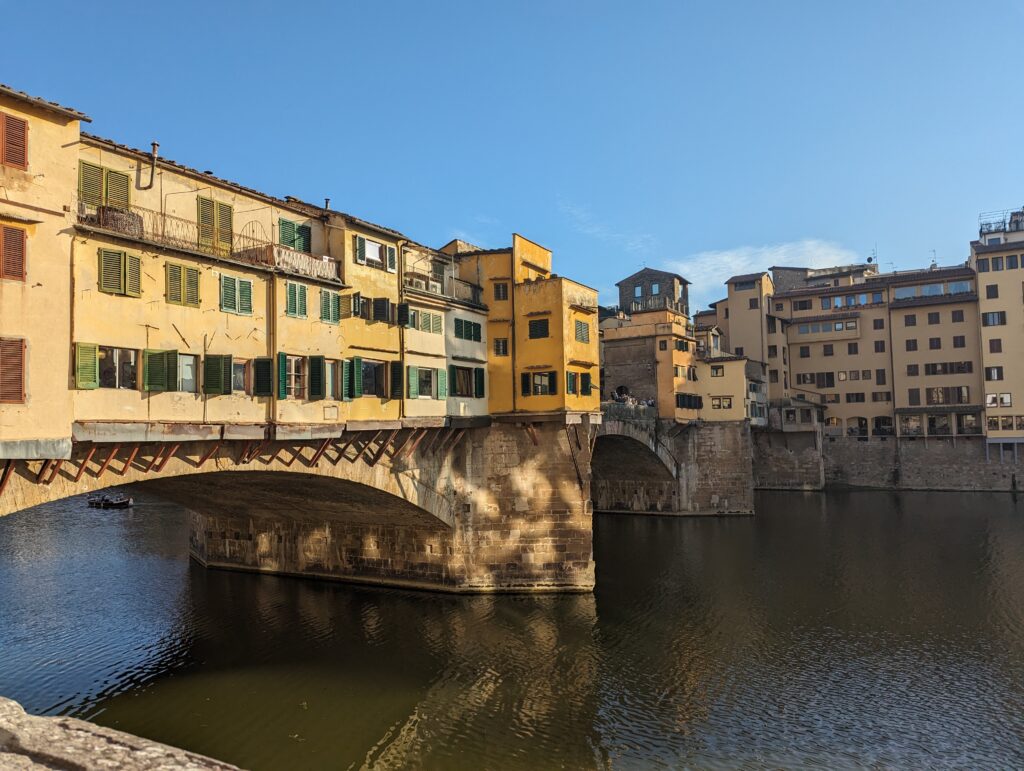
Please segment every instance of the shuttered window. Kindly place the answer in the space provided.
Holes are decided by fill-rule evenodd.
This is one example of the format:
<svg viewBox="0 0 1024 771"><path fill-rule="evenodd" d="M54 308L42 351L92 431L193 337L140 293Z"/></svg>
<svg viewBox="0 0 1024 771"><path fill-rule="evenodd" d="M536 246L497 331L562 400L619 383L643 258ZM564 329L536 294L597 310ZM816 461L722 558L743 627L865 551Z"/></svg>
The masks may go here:
<svg viewBox="0 0 1024 771"><path fill-rule="evenodd" d="M86 205L95 207L104 206L120 208L128 208L130 204L130 177L128 173L115 171L86 161L79 161L79 173L78 190L80 201Z"/></svg>
<svg viewBox="0 0 1024 771"><path fill-rule="evenodd" d="M232 393L232 365L233 359L231 355L221 355L207 354L203 363L203 379L202 390L204 394L213 395L226 395Z"/></svg>
<svg viewBox="0 0 1024 771"><path fill-rule="evenodd" d="M145 350L143 354L143 390L150 392L161 392L178 390L178 352L173 350Z"/></svg>
<svg viewBox="0 0 1024 771"><path fill-rule="evenodd" d="M403 369L401 361L390 361L389 393L391 399L402 399L404 394L402 371Z"/></svg>
<svg viewBox="0 0 1024 771"><path fill-rule="evenodd" d="M590 373L580 373L580 395L585 396L591 395L592 389L592 378Z"/></svg>
<svg viewBox="0 0 1024 771"><path fill-rule="evenodd" d="M388 272L397 272L397 251L395 247L389 245L385 247L386 255L386 268Z"/></svg>
<svg viewBox="0 0 1024 771"><path fill-rule="evenodd" d="M26 268L26 231L20 228L5 225L0 228L0 279L25 280Z"/></svg>
<svg viewBox="0 0 1024 771"><path fill-rule="evenodd" d="M549 323L548 319L533 319L529 321L528 328L529 338L534 339L545 338L549 337Z"/></svg>
<svg viewBox="0 0 1024 771"><path fill-rule="evenodd" d="M125 252L100 247L98 251L99 266L98 270L100 291L105 293L137 297L141 297L141 258L135 255L130 255Z"/></svg>
<svg viewBox="0 0 1024 771"><path fill-rule="evenodd" d="M478 323L462 319L456 318L454 332L456 338L472 341L480 342L482 337L482 325Z"/></svg>
<svg viewBox="0 0 1024 771"><path fill-rule="evenodd" d="M307 286L289 281L285 283L286 303L286 315L299 318L306 318L307 314Z"/></svg>
<svg viewBox="0 0 1024 771"><path fill-rule="evenodd" d="M483 398L485 395L485 379L486 377L484 368L474 368L474 396L477 398Z"/></svg>
<svg viewBox="0 0 1024 771"><path fill-rule="evenodd" d="M272 358L262 357L254 359L253 364L253 395L258 396L272 396L274 380L273 373L273 362Z"/></svg>
<svg viewBox="0 0 1024 771"><path fill-rule="evenodd" d="M233 210L230 205L204 197L198 196L197 201L198 246L217 254L230 254L232 246L233 232Z"/></svg>
<svg viewBox="0 0 1024 771"><path fill-rule="evenodd" d="M2 146L2 161L4 165L28 170L27 145L28 125L27 121L7 114L2 114L2 121L0 121L0 146Z"/></svg>
<svg viewBox="0 0 1024 771"><path fill-rule="evenodd" d="M327 397L327 363L324 356L309 356L308 361L309 387L309 400L321 400Z"/></svg>
<svg viewBox="0 0 1024 771"><path fill-rule="evenodd" d="M91 343L75 343L75 375L76 389L94 389L99 387L98 345Z"/></svg>
<svg viewBox="0 0 1024 771"><path fill-rule="evenodd" d="M589 343L590 339L590 327L588 323L576 319L575 324L575 338L577 342L585 343Z"/></svg>
<svg viewBox="0 0 1024 771"><path fill-rule="evenodd" d="M24 383L25 379L25 340L16 338L0 338L0 403L23 403L25 399Z"/></svg>
<svg viewBox="0 0 1024 771"><path fill-rule="evenodd" d="M287 219L281 218L279 221L279 240L282 245L302 252L311 253L311 229L309 225L300 225Z"/></svg>
<svg viewBox="0 0 1024 771"><path fill-rule="evenodd" d="M339 293L332 290L320 289L320 317L322 321L333 324L337 324L341 317L341 297Z"/></svg>
<svg viewBox="0 0 1024 771"><path fill-rule="evenodd" d="M166 275L166 298L168 303L195 307L199 307L200 301L199 283L200 277L200 272L198 268L167 262L165 271Z"/></svg>
<svg viewBox="0 0 1024 771"><path fill-rule="evenodd" d="M220 309L225 312L247 315L252 315L252 280L222 274L220 278Z"/></svg>

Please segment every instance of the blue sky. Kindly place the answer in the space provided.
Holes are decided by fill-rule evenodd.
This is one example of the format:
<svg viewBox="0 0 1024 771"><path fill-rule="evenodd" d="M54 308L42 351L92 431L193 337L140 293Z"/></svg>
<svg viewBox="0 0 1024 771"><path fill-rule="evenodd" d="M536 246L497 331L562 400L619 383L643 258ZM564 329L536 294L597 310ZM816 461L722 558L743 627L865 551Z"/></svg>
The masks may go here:
<svg viewBox="0 0 1024 771"><path fill-rule="evenodd" d="M8 35L0 52L0 82L79 108L93 117L92 132L142 148L157 138L163 155L280 196L295 195L398 228L419 241L438 246L457 236L487 247L507 246L514 230L555 250L556 272L582 280L613 300L614 282L645 265L679 270L692 281L696 306L719 297L727 275L779 264L825 264L866 258L876 246L882 269L911 267L963 261L980 212L1024 205L1021 103L1015 84L1023 54L1013 34L1024 22L1021 2L547 2L230 2L181 0L167 3L20 3L4 10L8 26L25 34Z"/></svg>

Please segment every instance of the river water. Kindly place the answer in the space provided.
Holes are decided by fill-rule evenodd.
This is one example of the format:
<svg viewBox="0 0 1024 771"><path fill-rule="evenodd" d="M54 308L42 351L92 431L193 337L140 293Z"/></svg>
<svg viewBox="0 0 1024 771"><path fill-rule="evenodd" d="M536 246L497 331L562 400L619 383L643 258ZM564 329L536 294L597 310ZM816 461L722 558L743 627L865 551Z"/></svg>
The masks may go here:
<svg viewBox="0 0 1024 771"><path fill-rule="evenodd" d="M761 493L756 518L681 518L596 516L597 589L593 595L462 597L206 570L189 562L184 510L143 494L133 511L98 511L77 498L0 519L0 693L19 700L30 712L73 715L254 768L578 768L863 766L1004 768L1024 766L1024 505L1003 494Z"/></svg>

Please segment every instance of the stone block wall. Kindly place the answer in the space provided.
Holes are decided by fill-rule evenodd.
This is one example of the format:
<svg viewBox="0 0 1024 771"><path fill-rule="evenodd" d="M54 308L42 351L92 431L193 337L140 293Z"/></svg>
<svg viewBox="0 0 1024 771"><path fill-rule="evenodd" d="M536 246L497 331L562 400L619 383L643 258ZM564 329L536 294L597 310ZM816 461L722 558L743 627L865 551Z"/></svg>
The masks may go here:
<svg viewBox="0 0 1024 771"><path fill-rule="evenodd" d="M817 431L795 432L767 431L754 431L752 437L754 486L758 489L793 490L822 490L825 484L825 470L820 444L820 435Z"/></svg>
<svg viewBox="0 0 1024 771"><path fill-rule="evenodd" d="M731 513L750 513L754 512L752 457L753 453L749 421L710 422L686 429L679 437L687 437L686 454L691 477L690 500L695 510L715 511Z"/></svg>

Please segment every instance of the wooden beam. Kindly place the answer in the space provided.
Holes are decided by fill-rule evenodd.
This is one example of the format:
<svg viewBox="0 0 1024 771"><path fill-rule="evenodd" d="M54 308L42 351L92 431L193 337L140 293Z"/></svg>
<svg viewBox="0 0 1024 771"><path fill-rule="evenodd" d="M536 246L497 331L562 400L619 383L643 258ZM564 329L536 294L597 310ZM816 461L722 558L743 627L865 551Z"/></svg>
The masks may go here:
<svg viewBox="0 0 1024 771"><path fill-rule="evenodd" d="M1 496L7 485L12 472L17 461L13 459L8 459L0 476L0 494Z"/></svg>
<svg viewBox="0 0 1024 771"><path fill-rule="evenodd" d="M120 472L117 472L119 476L123 476L127 471L131 465L134 461L137 454L139 450L139 446L137 443L132 450L128 458Z"/></svg>
<svg viewBox="0 0 1024 771"><path fill-rule="evenodd" d="M357 454L356 458L353 461L353 463L361 458L367 451L379 438L384 431L383 429L375 432L374 436L367 442Z"/></svg>
<svg viewBox="0 0 1024 771"><path fill-rule="evenodd" d="M176 443L172 447L168 454L164 456L154 469L157 473L161 472L168 462L176 453L180 446L180 444Z"/></svg>
<svg viewBox="0 0 1024 771"><path fill-rule="evenodd" d="M89 462L91 461L97 449L96 445L92 445L89 450L85 458L81 462L78 470L74 478L74 482L78 482L83 475Z"/></svg>
<svg viewBox="0 0 1024 771"><path fill-rule="evenodd" d="M115 443L101 466L96 475L97 479L101 478L106 471L114 457L115 457L121 446L121 443Z"/></svg>
<svg viewBox="0 0 1024 771"><path fill-rule="evenodd" d="M438 444L438 440L442 438L447 438L446 431L450 433L451 429L437 429L435 434L431 438L430 442L425 449L428 453L434 454L436 450L435 449Z"/></svg>
<svg viewBox="0 0 1024 771"><path fill-rule="evenodd" d="M209 459L219 448L221 444L221 441L216 441L210 449L200 460L197 465L197 468L201 468Z"/></svg>
<svg viewBox="0 0 1024 771"><path fill-rule="evenodd" d="M48 477L44 483L44 485L49 486L54 481L62 466L65 460L62 459L58 459L53 465L50 473Z"/></svg>
<svg viewBox="0 0 1024 771"><path fill-rule="evenodd" d="M416 429L410 429L408 433L403 436L402 440L394 445L391 455L392 459L397 458L410 440L416 433Z"/></svg>
<svg viewBox="0 0 1024 771"><path fill-rule="evenodd" d="M236 461L236 465L238 465L247 462L245 459L253 445L253 441L248 441L243 447L241 452L238 457Z"/></svg>
<svg viewBox="0 0 1024 771"><path fill-rule="evenodd" d="M428 429L421 429L418 434L415 440L412 441L402 457L405 458L411 457L415 452L417 448L423 440L428 435Z"/></svg>
<svg viewBox="0 0 1024 771"><path fill-rule="evenodd" d="M570 436L568 424L564 426L575 471L580 489L583 489L584 484L577 456L577 449L573 447L573 442Z"/></svg>
<svg viewBox="0 0 1024 771"><path fill-rule="evenodd" d="M333 438L329 437L324 439L320 447L314 455L308 465L310 467L316 466L326 450Z"/></svg>
<svg viewBox="0 0 1024 771"><path fill-rule="evenodd" d="M159 444L156 449L156 451L150 461L144 469L144 473L148 474L159 460L163 453L165 445Z"/></svg>
<svg viewBox="0 0 1024 771"><path fill-rule="evenodd" d="M56 461L52 460L45 460L42 465L37 475L36 480L36 484L41 483L43 479L49 470L51 466Z"/></svg>
<svg viewBox="0 0 1024 771"><path fill-rule="evenodd" d="M337 465L345 456L348 449L356 439L357 435L356 433L352 433L349 437L347 441L337 447L338 451L338 455L336 459L332 461L332 465Z"/></svg>
<svg viewBox="0 0 1024 771"><path fill-rule="evenodd" d="M303 446L299 445L298 449L294 453L289 461L281 461L286 468L290 468L299 457L301 457ZM286 448L283 447L282 450Z"/></svg>
<svg viewBox="0 0 1024 771"><path fill-rule="evenodd" d="M374 453L369 463L371 467L375 466L384 455L388 447L398 433L400 429L394 429L389 434L381 443L376 453Z"/></svg>
<svg viewBox="0 0 1024 771"><path fill-rule="evenodd" d="M539 446L539 436L535 425L531 423L526 423L524 427L530 438L534 446Z"/></svg>
<svg viewBox="0 0 1024 771"><path fill-rule="evenodd" d="M454 449L456 445L460 442L466 430L464 429L459 429L458 431L454 431L449 435L455 437L450 443L447 438L438 449L438 453L442 454L446 452L449 452Z"/></svg>

